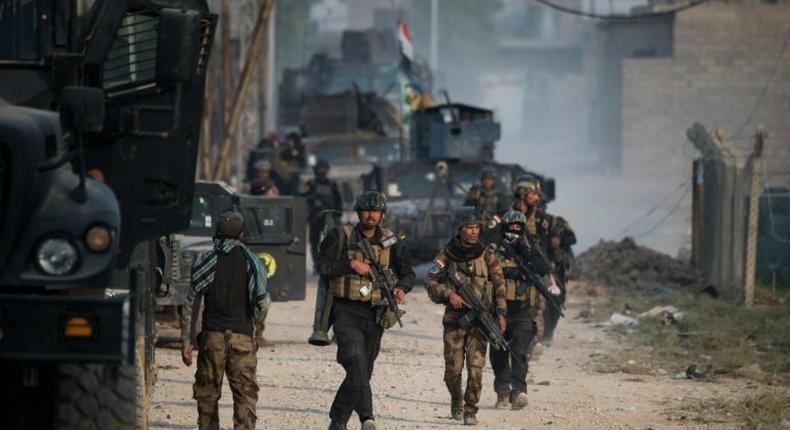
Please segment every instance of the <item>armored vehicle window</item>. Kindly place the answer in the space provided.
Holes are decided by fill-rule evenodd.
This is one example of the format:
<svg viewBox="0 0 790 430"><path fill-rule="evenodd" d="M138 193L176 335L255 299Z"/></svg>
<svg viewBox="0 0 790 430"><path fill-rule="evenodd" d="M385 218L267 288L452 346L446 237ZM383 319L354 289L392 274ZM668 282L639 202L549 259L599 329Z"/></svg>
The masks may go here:
<svg viewBox="0 0 790 430"><path fill-rule="evenodd" d="M206 196L196 196L193 202L192 215L190 223L190 231L208 229L212 229L214 224L214 213L211 206L210 201Z"/></svg>
<svg viewBox="0 0 790 430"><path fill-rule="evenodd" d="M43 24L40 20L42 15L46 15L46 10L42 6L40 1L22 0L0 0L0 47L0 59L27 60L35 60L41 57L40 33L43 28Z"/></svg>
<svg viewBox="0 0 790 430"><path fill-rule="evenodd" d="M141 14L132 14L124 18L107 58L103 66L103 88L109 90L140 86L154 82L156 74L156 61L158 42L158 17Z"/></svg>

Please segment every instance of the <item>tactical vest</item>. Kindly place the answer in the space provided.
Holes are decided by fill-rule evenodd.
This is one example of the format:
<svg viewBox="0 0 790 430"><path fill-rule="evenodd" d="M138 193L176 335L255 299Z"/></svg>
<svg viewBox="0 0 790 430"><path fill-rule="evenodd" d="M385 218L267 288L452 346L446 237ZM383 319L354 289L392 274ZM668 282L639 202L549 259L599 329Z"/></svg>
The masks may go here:
<svg viewBox="0 0 790 430"><path fill-rule="evenodd" d="M495 189L486 190L481 187L479 191L479 206L487 215L492 216L497 214L497 210L499 206L499 192Z"/></svg>
<svg viewBox="0 0 790 430"><path fill-rule="evenodd" d="M359 276L355 273L330 279L329 284L335 297L364 302L382 300L382 294L378 288L374 289L372 281L367 278ZM391 247L397 241L395 234L389 229L381 228L381 239L378 244L370 244L379 265L383 268L389 267L390 261ZM357 245L358 241L363 239L352 225L344 225L342 231L346 240L349 259L372 263L365 258Z"/></svg>
<svg viewBox="0 0 790 430"><path fill-rule="evenodd" d="M488 267L485 261L484 254L475 259L463 262L450 260L450 264L455 264L457 273L463 283L471 283L475 288L474 290L477 296L486 307L492 306L493 284L489 281L488 272Z"/></svg>
<svg viewBox="0 0 790 430"><path fill-rule="evenodd" d="M335 203L334 198L332 182L330 181L324 182L320 182L313 179L312 186L315 192L316 198L322 202L324 209L332 208Z"/></svg>
<svg viewBox="0 0 790 430"><path fill-rule="evenodd" d="M520 295L516 294L519 284L527 282L522 280L517 280L505 278L506 294L506 300L511 301L521 302L525 303L527 307L532 307L537 305L538 301L538 294L535 288L530 287L526 289L524 293ZM513 268L518 267L517 262L500 254L498 256L500 260L500 264L503 269L508 268Z"/></svg>

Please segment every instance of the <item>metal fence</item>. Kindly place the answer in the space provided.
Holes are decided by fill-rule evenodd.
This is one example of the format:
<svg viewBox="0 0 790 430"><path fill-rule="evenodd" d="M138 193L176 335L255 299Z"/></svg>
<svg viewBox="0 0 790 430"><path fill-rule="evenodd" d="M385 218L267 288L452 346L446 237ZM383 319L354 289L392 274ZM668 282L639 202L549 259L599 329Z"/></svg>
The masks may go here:
<svg viewBox="0 0 790 430"><path fill-rule="evenodd" d="M754 146L745 150L728 141L719 131L696 124L686 133L702 156L694 162L693 175L692 220L692 265L703 274L707 282L726 292L743 298L747 305L752 304L755 283L773 287L790 285L790 192L787 187L765 186L771 183L770 172L766 172L763 165L762 148L766 133L761 129L756 133Z"/></svg>

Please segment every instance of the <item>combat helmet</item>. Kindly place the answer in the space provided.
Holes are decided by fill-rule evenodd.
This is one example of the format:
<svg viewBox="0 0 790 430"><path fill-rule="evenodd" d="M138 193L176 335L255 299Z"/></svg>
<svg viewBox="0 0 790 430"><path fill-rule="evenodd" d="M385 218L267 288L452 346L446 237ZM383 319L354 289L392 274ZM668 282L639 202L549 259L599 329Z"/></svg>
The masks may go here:
<svg viewBox="0 0 790 430"><path fill-rule="evenodd" d="M254 168L256 171L260 171L264 170L269 172L272 168L271 164L269 160L260 160L256 162L255 161Z"/></svg>
<svg viewBox="0 0 790 430"><path fill-rule="evenodd" d="M358 212L364 210L377 211L381 211L382 213L386 213L387 208L385 195L379 191L368 190L359 195L356 199L354 207L354 211Z"/></svg>
<svg viewBox="0 0 790 430"><path fill-rule="evenodd" d="M479 224L482 228L483 222L483 214L481 209L477 207L471 206L462 206L455 212L454 223L454 227L458 230L465 225L470 224Z"/></svg>
<svg viewBox="0 0 790 430"><path fill-rule="evenodd" d="M542 195L540 183L536 177L529 175L518 177L518 179L514 182L512 189L515 196L520 196L523 194L533 191L540 193Z"/></svg>
<svg viewBox="0 0 790 430"><path fill-rule="evenodd" d="M521 226L526 225L527 219L525 215L521 211L515 210L510 210L504 214L501 220L501 225L505 226L516 223L523 225Z"/></svg>
<svg viewBox="0 0 790 430"><path fill-rule="evenodd" d="M482 170L480 180L481 178L481 181L486 179L489 178L496 178L497 176L497 170L492 167L487 167Z"/></svg>

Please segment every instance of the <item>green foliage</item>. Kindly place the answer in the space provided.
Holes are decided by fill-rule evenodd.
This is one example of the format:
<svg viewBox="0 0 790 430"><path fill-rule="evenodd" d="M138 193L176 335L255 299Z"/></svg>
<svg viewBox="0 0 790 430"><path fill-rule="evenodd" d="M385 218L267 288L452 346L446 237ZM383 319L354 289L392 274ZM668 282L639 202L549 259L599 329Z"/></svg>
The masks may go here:
<svg viewBox="0 0 790 430"><path fill-rule="evenodd" d="M683 371L692 363L713 379L721 375L747 378L765 382L790 383L790 311L787 306L759 306L749 309L725 299L714 299L706 295L683 293L656 295L618 293L596 307L596 315L601 319L607 319L612 312L628 312L634 316L655 306L673 305L687 316L679 323L666 326L660 318L653 319L641 318L638 326L628 329L617 327L612 333L624 340L627 346L611 360L622 363L632 360L639 362L641 373L656 374L656 369L661 368L672 374Z"/></svg>
<svg viewBox="0 0 790 430"><path fill-rule="evenodd" d="M765 392L757 394L745 396L735 399L685 399L682 411L690 414L685 418L692 421L705 424L716 423L733 423L744 429L759 429L780 428L782 422L790 420L790 395L771 392Z"/></svg>

